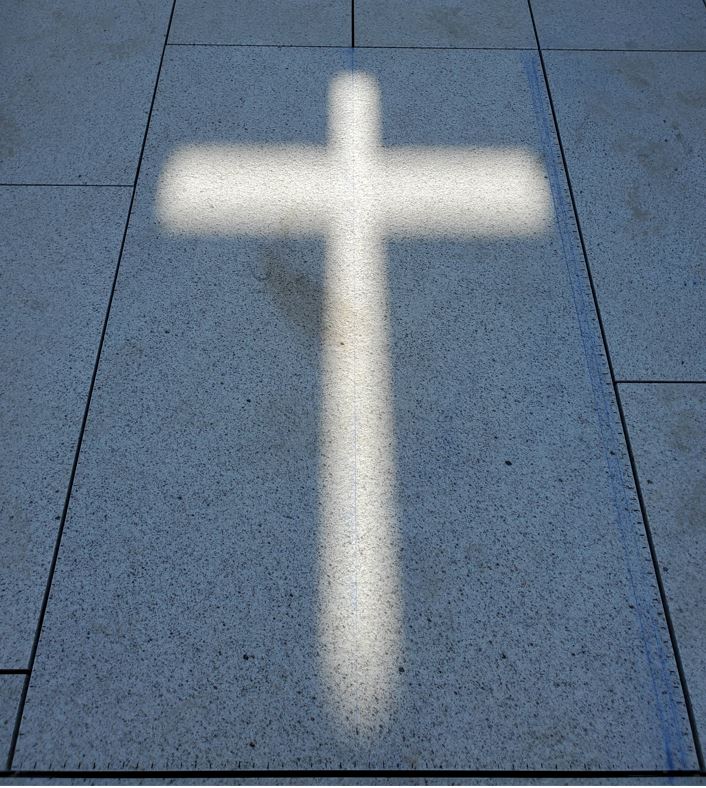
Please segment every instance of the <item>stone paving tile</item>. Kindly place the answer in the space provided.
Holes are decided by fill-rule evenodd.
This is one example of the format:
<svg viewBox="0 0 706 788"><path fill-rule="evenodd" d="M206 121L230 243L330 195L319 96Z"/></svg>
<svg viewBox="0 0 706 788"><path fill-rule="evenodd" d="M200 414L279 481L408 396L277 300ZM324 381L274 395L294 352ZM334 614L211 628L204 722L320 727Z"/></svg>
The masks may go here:
<svg viewBox="0 0 706 788"><path fill-rule="evenodd" d="M706 270L703 252L703 228L706 224L706 181L703 177L706 153L703 131L706 126L706 53L584 53L548 52L545 58L570 174L616 375L620 380L647 379L702 380L706 375L706 345L703 341L703 318L706 308Z"/></svg>
<svg viewBox="0 0 706 788"><path fill-rule="evenodd" d="M177 3L170 35L170 43L200 44L351 46L351 0L252 0L190 0Z"/></svg>
<svg viewBox="0 0 706 788"><path fill-rule="evenodd" d="M620 391L657 555L661 570L701 742L706 740L706 597L702 569L706 560L706 384L621 385Z"/></svg>
<svg viewBox="0 0 706 788"><path fill-rule="evenodd" d="M593 49L706 50L706 14L702 0L594 0L590 3L584 2L568 3L564 0L530 0L542 48Z"/></svg>
<svg viewBox="0 0 706 788"><path fill-rule="evenodd" d="M350 85L348 52L334 50L175 47L167 55L57 570L26 706L15 767L96 764L96 768L364 768L637 768L694 767L691 738L662 621L641 524L625 518L629 502L614 485L616 443L606 442L592 355L584 356L588 318L577 314L563 226L552 224L548 188L541 174L548 118L537 114L537 76L517 53L374 51L356 53L357 82L369 100L351 116L339 100ZM421 168L427 147L449 156L449 145L500 150L527 211L505 227L500 208L464 238L425 195L430 184L420 177L412 203L430 239L406 239L402 231L380 248L361 235L376 216L356 207L370 196L373 180L339 182L349 154L360 160L364 126L375 120L374 85L381 93L381 138L387 159L409 156ZM337 200L356 209L355 241L378 266L347 291L348 269L330 263L349 253L340 225L320 218ZM373 281L384 340L353 320ZM246 153L263 170L251 193L222 180L230 171L243 176ZM354 133L352 148L323 161L313 149ZM307 177L290 184L275 177L287 151L287 172L309 166ZM165 193L175 156L193 169ZM387 533L385 572L367 548ZM238 143L241 166L232 168L222 146ZM386 199L401 214L409 210L391 184ZM350 616L362 623L363 635L350 642ZM492 195L494 171L474 179ZM388 491L387 510L375 509L377 489ZM377 445L370 423L384 425L384 445ZM364 407L351 438L351 406ZM378 480L370 471L370 457L382 456ZM370 593L370 565L378 574L377 597ZM522 174L535 162L540 181ZM270 213L246 214L251 201ZM382 629L391 608L401 617ZM327 113L337 121L327 141ZM347 681L356 658L363 669Z"/></svg>
<svg viewBox="0 0 706 788"><path fill-rule="evenodd" d="M24 683L24 675L7 675L0 675L0 769L4 768L8 755L15 724L18 707Z"/></svg>
<svg viewBox="0 0 706 788"><path fill-rule="evenodd" d="M59 4L49 0L28 3L17 0L4 0L0 14L0 71L4 74L0 89L0 104L3 108L0 129L0 182L23 183L90 183L131 184L134 178L171 8L171 0L121 0L120 4L105 0L68 0Z"/></svg>
<svg viewBox="0 0 706 788"><path fill-rule="evenodd" d="M0 456L0 539L0 667L19 669L27 666L68 483L102 324L128 210L130 190L126 188L28 187L0 188L0 245L3 262L0 295L0 364L3 374L0 426L3 450Z"/></svg>
<svg viewBox="0 0 706 788"><path fill-rule="evenodd" d="M536 42L527 3L522 0L495 0L492 4L480 0L373 0L355 0L355 38L357 46L462 47L478 47L503 48L522 47L535 48Z"/></svg>

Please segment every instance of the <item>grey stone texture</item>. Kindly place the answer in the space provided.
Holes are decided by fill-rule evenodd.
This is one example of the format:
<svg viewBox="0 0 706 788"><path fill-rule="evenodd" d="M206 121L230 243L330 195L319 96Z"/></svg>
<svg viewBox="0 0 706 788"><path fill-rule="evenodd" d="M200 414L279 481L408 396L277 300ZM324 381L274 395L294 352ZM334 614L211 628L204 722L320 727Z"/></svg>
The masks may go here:
<svg viewBox="0 0 706 788"><path fill-rule="evenodd" d="M706 558L706 384L630 384L619 387L650 525L701 742L706 739L706 595L703 579Z"/></svg>
<svg viewBox="0 0 706 788"><path fill-rule="evenodd" d="M0 668L14 669L27 667L68 484L103 321L127 215L130 192L129 188L65 187L14 187L0 188L0 246L2 261L2 285L0 289L0 367L4 370L0 398L0 435L3 448L0 462Z"/></svg>
<svg viewBox="0 0 706 788"><path fill-rule="evenodd" d="M496 48L535 47L536 43L527 3L522 0L494 0L490 3L479 0L355 0L355 33L357 46L459 47Z"/></svg>
<svg viewBox="0 0 706 788"><path fill-rule="evenodd" d="M6 674L0 676L0 769L4 768L8 757L11 741L15 726L18 707L25 679L24 675L16 675Z"/></svg>
<svg viewBox="0 0 706 788"><path fill-rule="evenodd" d="M646 769L694 767L695 758L640 522L624 518L629 502L617 484L601 421L605 390L596 388L570 281L563 228L550 217L530 230L505 227L391 240L366 251L378 268L363 268L356 290L341 289L332 232L266 217L256 232L230 228L219 203L201 199L214 184L196 170L175 199L198 203L203 227L165 225L163 174L175 155L238 145L236 157L289 149L297 166L328 143L329 87L351 69L350 54L342 50L173 47L167 54L56 573L24 715L14 767L181 768L387 768ZM356 53L355 70L380 89L382 146L399 156L458 147L517 151L547 167L543 128L519 54L366 50ZM391 538L377 596L355 593L377 558L364 549L382 535L371 518L356 532L358 502L383 489L391 512L379 517ZM400 629L378 630L363 663L380 667L382 692L376 709L359 675L348 679L362 641L348 642L351 617L375 629L392 607L400 612ZM371 289L378 294L379 336L352 318ZM380 449L386 460L355 489L355 465ZM350 171L350 201L364 193L375 170ZM378 447L366 420L387 425L385 446ZM539 206L550 200L544 180L530 191ZM349 525L340 554L331 535L341 523ZM281 198L268 173L260 188ZM357 366L355 344L361 336L366 357ZM355 133L370 116L353 117ZM297 184L306 201L319 196Z"/></svg>
<svg viewBox="0 0 706 788"><path fill-rule="evenodd" d="M540 43L543 48L590 49L687 50L706 50L706 17L702 0L593 0L589 2L568 2L564 0L531 0Z"/></svg>
<svg viewBox="0 0 706 788"><path fill-rule="evenodd" d="M703 131L706 126L706 53L548 52L545 59L578 210L617 378L622 380L645 379L702 380L706 375L706 344L702 340L706 298L706 270L703 251L703 228L706 224L706 150Z"/></svg>
<svg viewBox="0 0 706 788"><path fill-rule="evenodd" d="M4 0L0 9L0 106L0 183L68 183L129 184L133 182L171 8L171 0L120 0L65 0L59 4L50 0Z"/></svg>
<svg viewBox="0 0 706 788"><path fill-rule="evenodd" d="M351 46L351 0L189 0L177 3L170 35L170 43L185 44L283 45L310 46Z"/></svg>

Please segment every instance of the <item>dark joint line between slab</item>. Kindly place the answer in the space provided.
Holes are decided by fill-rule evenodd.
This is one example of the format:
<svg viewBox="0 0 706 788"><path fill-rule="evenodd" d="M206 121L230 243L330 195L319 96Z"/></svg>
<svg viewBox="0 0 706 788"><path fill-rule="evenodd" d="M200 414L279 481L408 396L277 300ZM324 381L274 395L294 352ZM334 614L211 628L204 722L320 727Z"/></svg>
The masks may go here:
<svg viewBox="0 0 706 788"><path fill-rule="evenodd" d="M103 188L132 188L133 184L106 184L84 183L18 183L0 183L0 187L80 187Z"/></svg>
<svg viewBox="0 0 706 788"><path fill-rule="evenodd" d="M297 44L270 44L248 43L204 43L196 42L192 43L176 42L169 42L168 47L188 47L257 48L278 49L295 48L318 49L347 49L351 48L344 45L319 45ZM423 50L458 51L536 51L536 47L470 47L418 46L414 45L404 46L360 45L354 43L353 48L381 50Z"/></svg>
<svg viewBox="0 0 706 788"><path fill-rule="evenodd" d="M418 50L449 51L535 51L539 49L543 52L587 52L662 53L668 54L677 53L706 53L706 49L671 49L629 48L551 47L465 46L435 46L413 45L360 45L355 42L354 19L352 15L351 30L351 47L362 49ZM198 47L247 48L283 49L290 48L319 49L347 49L346 45L325 44L240 43L179 42L178 42L168 42L167 47Z"/></svg>
<svg viewBox="0 0 706 788"><path fill-rule="evenodd" d="M642 384L668 384L672 385L676 384L685 385L701 385L706 384L706 380L695 380L673 379L628 379L624 380L615 380L616 384L622 385L635 384L635 385Z"/></svg>
<svg viewBox="0 0 706 788"><path fill-rule="evenodd" d="M0 676L7 675L28 675L30 672L30 670L26 668L0 668Z"/></svg>
<svg viewBox="0 0 706 788"><path fill-rule="evenodd" d="M569 169L550 86L532 6L532 0L527 0L530 15L538 47L538 54L564 171L592 297L619 415L644 527L664 615L668 630L691 730L695 752L701 773L706 771L697 725L666 594L638 474L635 460L610 352L586 245L577 207Z"/></svg>
<svg viewBox="0 0 706 788"><path fill-rule="evenodd" d="M27 770L14 770L0 771L1 777L30 778L74 778L89 777L94 779L107 778L138 778L142 777L159 778L235 778L252 779L278 777L305 778L426 778L553 778L557 779L608 778L654 778L697 777L706 775L703 770L507 770L473 770L436 768L428 769L260 769L241 770L237 769L225 770L213 769L159 770L131 769L99 770L95 769Z"/></svg>
<svg viewBox="0 0 706 788"><path fill-rule="evenodd" d="M130 219L135 199L136 189L138 181L148 133L166 50L167 42L177 0L172 0L172 5L155 80L154 87L133 183L131 196L111 288L109 295L98 345L91 379L88 390L63 508L36 628L24 683L19 703L7 759L7 769L11 770L17 743L31 676L35 661L53 579L55 572L70 500L97 375L99 364L116 287Z"/></svg>
<svg viewBox="0 0 706 788"><path fill-rule="evenodd" d="M662 49L640 48L603 48L597 47L593 48L589 47L584 48L580 47L542 47L542 52L615 52L638 53L642 52L647 53L705 53L706 49Z"/></svg>

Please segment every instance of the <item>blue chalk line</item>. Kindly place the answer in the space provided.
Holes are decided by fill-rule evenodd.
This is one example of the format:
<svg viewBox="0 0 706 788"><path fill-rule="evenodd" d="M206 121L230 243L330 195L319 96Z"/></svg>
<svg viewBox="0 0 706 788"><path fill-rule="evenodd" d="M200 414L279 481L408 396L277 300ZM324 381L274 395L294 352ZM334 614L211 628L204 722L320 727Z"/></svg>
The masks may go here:
<svg viewBox="0 0 706 788"><path fill-rule="evenodd" d="M616 415L617 407L592 299L589 295L589 284L582 253L577 247L573 211L567 200L563 169L544 88L544 79L538 54L526 52L523 56L523 66L530 90L550 185L553 203L579 327L588 375L593 393L594 404L615 506L617 526L623 550L624 560L648 667L662 734L667 769L693 767L693 743L684 723L685 709L680 685L674 680L673 657L670 646L665 646L654 601L659 599L651 559L640 559L640 550L645 550L642 519L628 492L633 487L621 461L625 455L624 436ZM684 744L688 738L688 755Z"/></svg>

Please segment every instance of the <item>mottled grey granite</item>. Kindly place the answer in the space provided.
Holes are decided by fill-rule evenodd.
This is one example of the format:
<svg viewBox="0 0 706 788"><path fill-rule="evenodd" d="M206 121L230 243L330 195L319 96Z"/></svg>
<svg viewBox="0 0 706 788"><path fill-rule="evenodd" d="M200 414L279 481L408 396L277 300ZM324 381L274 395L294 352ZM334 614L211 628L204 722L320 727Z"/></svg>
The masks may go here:
<svg viewBox="0 0 706 788"><path fill-rule="evenodd" d="M351 46L351 0L253 0L189 0L177 3L169 39L170 43L185 44L296 45L331 46Z"/></svg>
<svg viewBox="0 0 706 788"><path fill-rule="evenodd" d="M372 354L333 390L328 366L356 357L346 332L358 295L334 288L338 272L322 234L271 219L259 235L229 234L226 216L218 233L184 232L157 219L169 213L160 179L178 151L218 144L257 146L294 145L297 165L327 142L327 89L349 66L349 53L335 49L172 48L166 59L58 564L21 730L15 767L178 768L661 768L696 764L642 530L615 476L620 434L607 443L601 426L610 386L594 379L597 325L584 315L579 330L565 235L552 220L530 233L395 240L382 246L377 257L387 325L392 466L380 465L380 480L346 475L372 438L367 428L350 439L350 409L384 372L384 353ZM542 159L549 154L522 61L515 53L357 51L356 69L381 91L383 145L423 159L419 148L480 147ZM360 683L330 685L323 662L332 649L345 677L358 647L340 651L349 613L362 617L402 600L397 663L389 666L390 630L369 646L366 659L379 657L394 692L383 700L387 718L368 730L369 707L343 717L337 693L356 692ZM357 523L357 483L391 490L395 547L388 565L389 586L375 600L355 594L376 556L360 554L360 562L326 564L330 523L322 517L333 486L337 518ZM220 214L221 205L199 199L213 184L195 173L173 200L195 199L203 222ZM367 186L357 169L348 176L353 197ZM331 592L341 598L341 618L325 608ZM543 181L531 192L540 207L550 199ZM335 585L336 573L352 581L347 598ZM354 130L375 116L372 108L352 119ZM338 477L326 465L337 450L341 464ZM320 197L298 182L303 201ZM270 171L258 190L273 190ZM366 545L379 532L356 535Z"/></svg>
<svg viewBox="0 0 706 788"><path fill-rule="evenodd" d="M620 386L620 392L650 525L701 742L706 741L706 588L703 580L706 561L706 384L630 384Z"/></svg>
<svg viewBox="0 0 706 788"><path fill-rule="evenodd" d="M357 46L456 47L502 48L523 47L535 48L536 43L527 3L523 0L495 0L491 3L480 0L355 0L355 37Z"/></svg>
<svg viewBox="0 0 706 788"><path fill-rule="evenodd" d="M25 677L21 675L0 675L0 769L5 768L17 716L18 706L22 692Z"/></svg>
<svg viewBox="0 0 706 788"><path fill-rule="evenodd" d="M543 48L673 50L706 49L706 16L702 0L593 0L589 2L567 2L563 0L531 0L540 43Z"/></svg>
<svg viewBox="0 0 706 788"><path fill-rule="evenodd" d="M621 380L646 379L702 380L706 375L706 345L703 341L703 327L706 310L706 269L704 263L703 228L706 224L706 195L704 129L706 125L706 53L583 53L549 52L545 59L579 214L616 375Z"/></svg>
<svg viewBox="0 0 706 788"><path fill-rule="evenodd" d="M132 184L135 174L171 7L171 0L120 0L66 0L58 4L52 0L3 0L0 16L0 107L0 182L25 183L91 183Z"/></svg>
<svg viewBox="0 0 706 788"><path fill-rule="evenodd" d="M27 666L65 497L106 306L131 196L128 188L56 187L5 187L0 189L0 254L2 261L0 292L0 367L3 371L0 389L0 479L0 668L23 668Z"/></svg>

